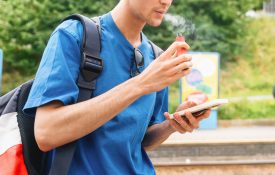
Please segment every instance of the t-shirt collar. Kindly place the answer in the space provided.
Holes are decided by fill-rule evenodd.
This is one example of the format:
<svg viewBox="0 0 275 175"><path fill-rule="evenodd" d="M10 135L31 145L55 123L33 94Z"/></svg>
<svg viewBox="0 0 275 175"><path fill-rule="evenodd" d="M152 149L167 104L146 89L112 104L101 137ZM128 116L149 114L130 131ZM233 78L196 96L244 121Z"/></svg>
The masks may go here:
<svg viewBox="0 0 275 175"><path fill-rule="evenodd" d="M106 22L108 23L108 27L110 27L110 29L114 32L116 37L119 37L117 38L121 43L122 44L126 44L126 46L130 49L134 49L133 45L129 42L120 30L114 21L112 16L111 13L112 12L110 12L106 14ZM141 49L145 47L146 41L146 37L141 31L141 37L142 41L138 48Z"/></svg>

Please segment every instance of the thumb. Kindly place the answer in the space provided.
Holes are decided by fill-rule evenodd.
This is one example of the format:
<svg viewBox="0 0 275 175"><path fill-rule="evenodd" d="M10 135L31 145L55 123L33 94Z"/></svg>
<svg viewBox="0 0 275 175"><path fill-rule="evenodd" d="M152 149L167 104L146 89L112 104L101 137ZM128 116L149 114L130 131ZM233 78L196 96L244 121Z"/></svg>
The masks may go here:
<svg viewBox="0 0 275 175"><path fill-rule="evenodd" d="M191 101L187 101L187 105L190 107L191 107L195 106L199 104L196 100L189 100Z"/></svg>
<svg viewBox="0 0 275 175"><path fill-rule="evenodd" d="M170 120L170 114L167 112L165 112L164 115L167 120Z"/></svg>

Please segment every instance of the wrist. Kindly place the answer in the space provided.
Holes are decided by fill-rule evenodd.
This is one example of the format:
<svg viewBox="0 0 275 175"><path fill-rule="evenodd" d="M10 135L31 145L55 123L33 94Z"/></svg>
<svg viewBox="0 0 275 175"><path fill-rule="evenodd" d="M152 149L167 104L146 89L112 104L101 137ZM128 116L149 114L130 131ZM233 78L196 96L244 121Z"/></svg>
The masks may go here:
<svg viewBox="0 0 275 175"><path fill-rule="evenodd" d="M148 92L146 92L146 88L145 87L142 83L142 78L139 74L138 76L136 76L131 79L129 79L133 82L134 88L140 96L146 95Z"/></svg>
<svg viewBox="0 0 275 175"><path fill-rule="evenodd" d="M171 121L167 120L165 121L164 122L164 123L167 133L170 135L176 131L170 124L170 122Z"/></svg>

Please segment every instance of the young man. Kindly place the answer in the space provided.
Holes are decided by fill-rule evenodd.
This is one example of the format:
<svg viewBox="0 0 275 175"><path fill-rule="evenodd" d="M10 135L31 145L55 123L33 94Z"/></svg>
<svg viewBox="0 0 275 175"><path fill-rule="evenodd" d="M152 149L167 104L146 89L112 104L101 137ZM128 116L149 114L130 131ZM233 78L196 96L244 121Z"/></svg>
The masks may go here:
<svg viewBox="0 0 275 175"><path fill-rule="evenodd" d="M79 70L80 56L80 47L82 39L82 26L78 21L70 20L63 22L53 33L46 48L25 108L25 112L36 112L35 129L35 137L41 150L48 151L77 139L76 151L68 174L155 174L153 166L145 151L155 148L176 131L183 133L189 132L198 127L198 122L209 115L209 111L197 119L187 112L190 125L177 115L174 116L176 120L169 120L167 110L167 86L188 74L192 66L190 57L186 55L176 56L176 50L180 48L190 48L185 42L175 42L159 57L154 60L153 52L148 40L142 32L144 25L159 26L173 0L121 0L113 10L100 18L102 30L101 39L102 48L100 56L104 61L104 70L97 79L97 84L92 99L76 104L72 104L77 100L78 92L76 81ZM139 49L144 59L144 66L140 68L140 74L132 78L130 71L133 65L134 49ZM180 106L178 110L193 106L193 102L186 102Z"/></svg>

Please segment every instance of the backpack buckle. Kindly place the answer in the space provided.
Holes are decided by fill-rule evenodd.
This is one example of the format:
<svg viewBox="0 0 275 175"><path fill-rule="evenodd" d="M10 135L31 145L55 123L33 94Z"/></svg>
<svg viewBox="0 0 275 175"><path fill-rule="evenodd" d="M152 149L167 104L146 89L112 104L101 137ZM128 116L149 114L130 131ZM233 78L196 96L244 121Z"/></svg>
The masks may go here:
<svg viewBox="0 0 275 175"><path fill-rule="evenodd" d="M96 79L98 75L102 72L103 68L103 60L100 58L94 55L88 54L85 52L83 52L83 58L82 64L81 71L83 75L83 78L87 81L92 81Z"/></svg>

